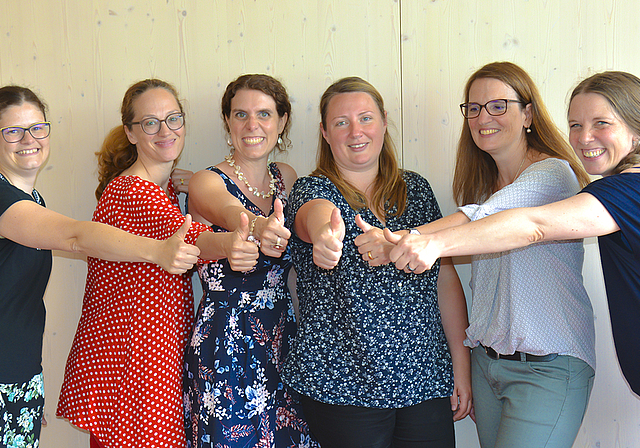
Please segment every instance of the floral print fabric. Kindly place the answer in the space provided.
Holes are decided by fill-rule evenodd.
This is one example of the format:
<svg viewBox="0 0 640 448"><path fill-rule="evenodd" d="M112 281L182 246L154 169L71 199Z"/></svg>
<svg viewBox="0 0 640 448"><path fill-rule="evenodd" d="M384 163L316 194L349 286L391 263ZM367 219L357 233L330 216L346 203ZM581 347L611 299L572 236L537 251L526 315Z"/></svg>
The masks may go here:
<svg viewBox="0 0 640 448"><path fill-rule="evenodd" d="M11 448L37 448L39 444L39 438L44 402L44 395L43 374L36 374L29 382L22 384L0 384L0 446Z"/></svg>
<svg viewBox="0 0 640 448"><path fill-rule="evenodd" d="M265 257L262 252L255 268L247 273L233 272L225 260L199 266L199 274L204 291L185 359L185 418L188 447L218 448L233 447L309 447L318 445L310 438L307 424L303 418L302 409L280 378L283 361L296 330L296 326L291 298L286 284L291 262L288 250L281 258ZM228 190L240 200L245 208L257 215L263 216L261 210L252 203L223 172L213 167L209 167L224 179ZM270 168L276 179L277 195L285 204L286 194L282 177L276 165L271 163ZM214 231L225 231L220 228L213 226Z"/></svg>
<svg viewBox="0 0 640 448"><path fill-rule="evenodd" d="M441 321L437 297L437 283L439 264L423 274L409 274L399 270L392 264L373 267L363 260L353 240L362 233L355 221L355 214L360 213L365 221L380 228L384 226L369 209L353 210L334 184L326 178L307 176L297 180L291 192L287 215L289 226L302 205L314 199L327 199L340 209L345 225L342 258L333 270L319 269L313 262L312 245L304 242L293 233L290 243L297 277L297 290L300 303L300 323L295 341L285 365L283 375L285 382L302 394L323 403L378 408L396 408L412 406L429 399L449 397L453 389L452 363ZM442 217L439 208L428 182L416 173L405 171L403 177L407 186L407 202L405 211L399 216L387 216L386 225L391 231L411 228Z"/></svg>

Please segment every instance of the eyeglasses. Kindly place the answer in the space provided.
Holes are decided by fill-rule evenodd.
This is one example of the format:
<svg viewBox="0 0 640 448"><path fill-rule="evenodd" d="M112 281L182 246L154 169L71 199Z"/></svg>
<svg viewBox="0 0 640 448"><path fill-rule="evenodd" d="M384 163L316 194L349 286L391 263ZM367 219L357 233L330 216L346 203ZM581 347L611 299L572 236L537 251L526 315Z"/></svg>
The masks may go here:
<svg viewBox="0 0 640 448"><path fill-rule="evenodd" d="M504 115L507 111L507 103L518 103L523 104L523 101L508 99L497 99L488 102L482 105L477 103L469 102L460 104L460 108L462 113L465 118L470 119L478 117L480 115L482 108L485 108L488 114L492 116L497 116Z"/></svg>
<svg viewBox="0 0 640 448"><path fill-rule="evenodd" d="M167 116L164 120L160 120L157 118L148 118L143 121L130 123L130 125L134 125L139 124L144 132L149 135L155 135L160 131L162 122L166 123L167 128L174 131L179 129L184 126L184 113L172 113Z"/></svg>
<svg viewBox="0 0 640 448"><path fill-rule="evenodd" d="M5 127L0 129L1 132L4 139L7 143L13 143L20 142L24 137L26 132L28 131L34 139L44 139L50 135L50 122L39 122L41 123L36 123L27 128L16 126Z"/></svg>

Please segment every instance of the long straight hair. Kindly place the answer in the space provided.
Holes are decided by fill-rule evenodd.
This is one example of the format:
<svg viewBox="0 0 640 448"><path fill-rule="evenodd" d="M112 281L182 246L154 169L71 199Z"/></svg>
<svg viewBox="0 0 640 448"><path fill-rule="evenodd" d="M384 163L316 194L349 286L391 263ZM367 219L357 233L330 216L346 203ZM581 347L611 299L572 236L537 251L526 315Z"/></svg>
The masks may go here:
<svg viewBox="0 0 640 448"><path fill-rule="evenodd" d="M315 176L325 175L336 186L352 208L356 210L368 207L379 216L399 216L405 211L407 194L405 183L398 165L395 146L387 129L383 139L383 144L378 163L378 173L374 182L371 204L368 204L364 193L360 191L343 177L338 168L329 145L320 131L319 135L317 167L310 175ZM381 95L370 83L358 77L347 77L337 81L327 88L321 98L320 104L321 124L324 130L327 131L327 112L330 101L337 95L342 93L363 92L368 94L375 102L381 115L385 116L384 102Z"/></svg>
<svg viewBox="0 0 640 448"><path fill-rule="evenodd" d="M474 81L487 78L499 80L513 89L522 105L531 104L532 117L531 132L527 133L522 129L529 147L541 153L567 161L576 175L581 186L589 184L589 177L564 136L554 123L533 80L522 68L510 62L494 62L484 66L471 75L465 86L464 102L468 102L470 88ZM458 144L453 185L453 196L458 206L483 202L498 190L498 169L492 157L477 146L473 139L469 126L468 119L465 119Z"/></svg>

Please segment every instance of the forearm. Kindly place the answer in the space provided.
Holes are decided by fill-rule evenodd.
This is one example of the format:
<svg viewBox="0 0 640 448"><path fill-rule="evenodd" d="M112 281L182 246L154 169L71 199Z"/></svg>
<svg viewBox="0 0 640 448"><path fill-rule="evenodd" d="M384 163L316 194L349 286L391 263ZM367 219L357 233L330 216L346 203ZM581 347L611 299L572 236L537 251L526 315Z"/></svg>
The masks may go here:
<svg viewBox="0 0 640 448"><path fill-rule="evenodd" d="M432 233L449 228L465 224L469 222L469 220L465 214L461 212L455 212L455 213L431 222L421 225L417 228L421 234L425 234Z"/></svg>
<svg viewBox="0 0 640 448"><path fill-rule="evenodd" d="M208 260L217 260L230 257L231 256L230 252L231 239L234 232L203 232L198 237L195 244L200 250L200 258Z"/></svg>
<svg viewBox="0 0 640 448"><path fill-rule="evenodd" d="M162 241L150 238L134 235L120 229L101 223L86 221L73 221L72 226L72 232L73 236L64 242L68 249L61 247L61 249L79 253L92 257L112 261L149 262L154 263L158 262L157 256L160 252Z"/></svg>
<svg viewBox="0 0 640 448"><path fill-rule="evenodd" d="M329 201L316 199L309 202L302 206L296 215L294 226L300 239L308 243L314 243L314 238L321 234L330 222L332 210L336 208L334 204Z"/></svg>
<svg viewBox="0 0 640 448"><path fill-rule="evenodd" d="M450 258L443 258L441 262L440 272L438 278L437 286L438 290L438 303L440 310L443 328L453 359L468 356L468 349L463 344L466 337L465 332L468 325L467 307L462 286L454 266Z"/></svg>

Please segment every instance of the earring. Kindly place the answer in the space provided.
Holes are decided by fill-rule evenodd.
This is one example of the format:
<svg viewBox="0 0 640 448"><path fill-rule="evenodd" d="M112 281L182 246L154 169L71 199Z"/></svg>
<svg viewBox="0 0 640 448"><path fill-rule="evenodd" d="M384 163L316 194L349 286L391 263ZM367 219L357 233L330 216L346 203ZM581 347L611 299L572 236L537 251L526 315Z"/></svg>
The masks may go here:
<svg viewBox="0 0 640 448"><path fill-rule="evenodd" d="M229 136L227 133L226 140L227 145L231 148L233 148L233 142L231 140L230 134Z"/></svg>
<svg viewBox="0 0 640 448"><path fill-rule="evenodd" d="M277 142L280 146L281 145L283 144L283 140L282 140L281 136L279 136Z"/></svg>
<svg viewBox="0 0 640 448"><path fill-rule="evenodd" d="M527 127L526 129L526 133L529 134L532 132L530 127Z"/></svg>

